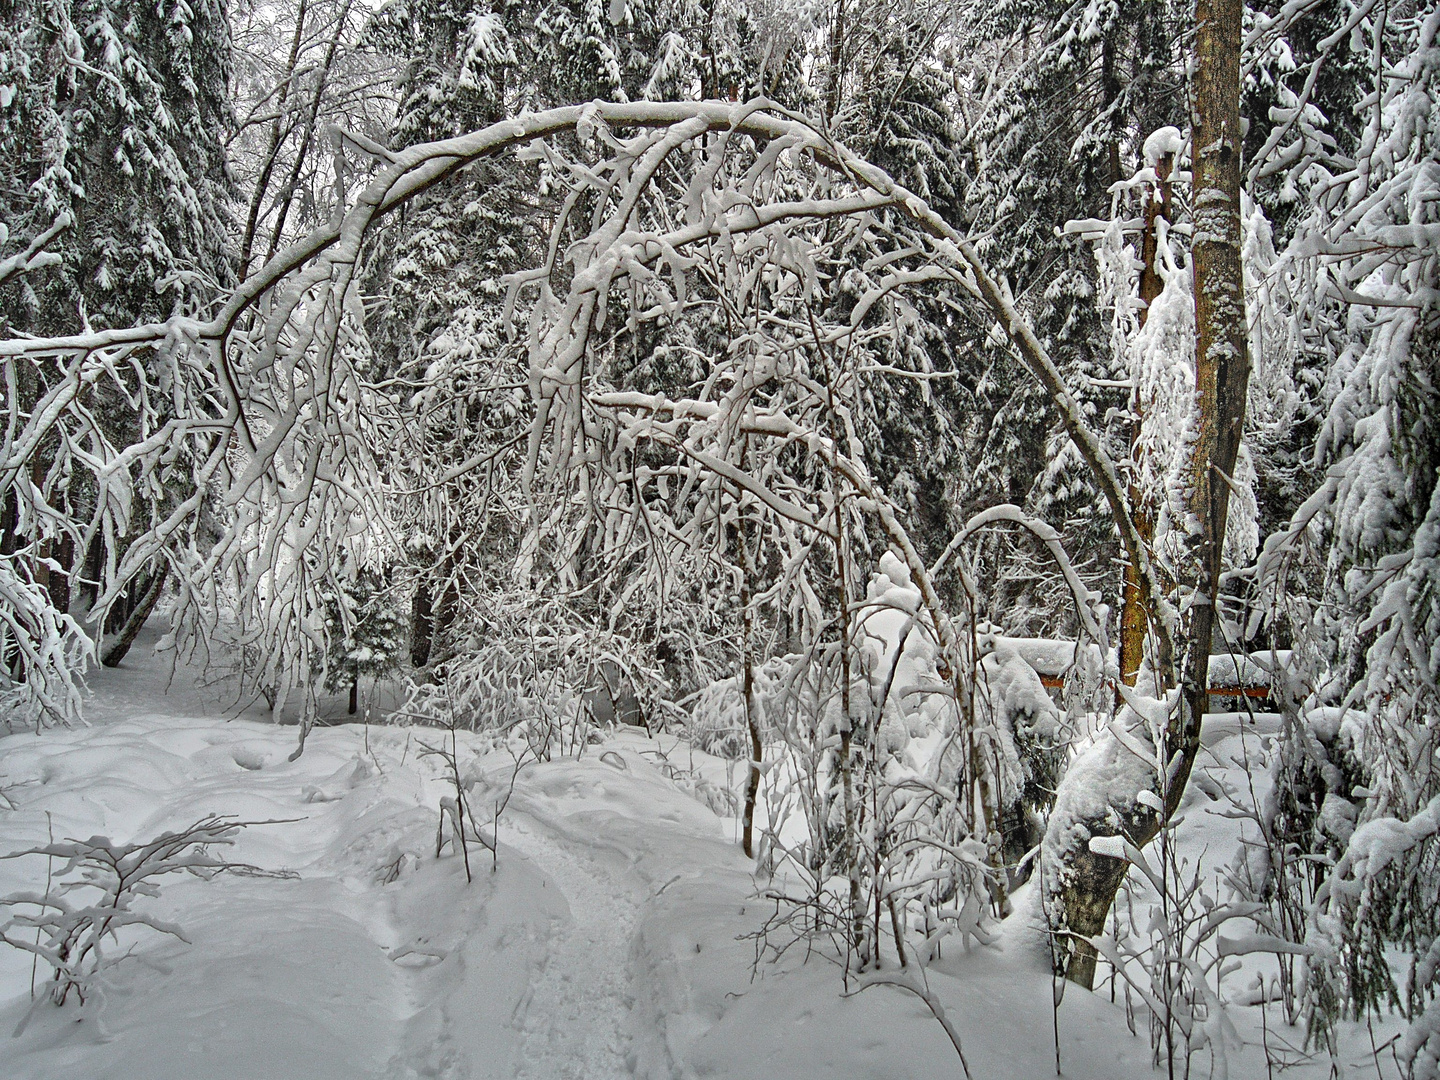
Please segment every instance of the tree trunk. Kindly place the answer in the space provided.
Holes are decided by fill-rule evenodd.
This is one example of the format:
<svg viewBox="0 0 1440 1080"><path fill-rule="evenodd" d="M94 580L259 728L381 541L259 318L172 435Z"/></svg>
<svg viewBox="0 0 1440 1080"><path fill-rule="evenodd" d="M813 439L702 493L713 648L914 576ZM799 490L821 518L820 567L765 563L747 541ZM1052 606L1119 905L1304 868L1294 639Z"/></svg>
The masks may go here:
<svg viewBox="0 0 1440 1080"><path fill-rule="evenodd" d="M456 576L456 564L453 556L447 556L440 566L440 587L439 596L434 606L431 629L431 646L432 658L440 664L454 658L455 651L453 639L447 633L453 625L459 611L459 594ZM433 655L437 642L441 650L438 656Z"/></svg>
<svg viewBox="0 0 1440 1080"><path fill-rule="evenodd" d="M411 623L411 661L415 668L423 668L428 662L431 650L432 628L432 603L429 577L425 573L417 576L412 604Z"/></svg>
<svg viewBox="0 0 1440 1080"><path fill-rule="evenodd" d="M72 598L71 584L74 566L75 545L73 537L67 533L60 540L58 544L53 546L53 557L60 567L60 571L53 571L49 573L47 587L51 603L57 612L69 614Z"/></svg>
<svg viewBox="0 0 1440 1080"><path fill-rule="evenodd" d="M104 539L102 530L96 530L87 549L80 574L80 586L84 593L88 607L93 607L100 594L100 584L105 565Z"/></svg>
<svg viewBox="0 0 1440 1080"><path fill-rule="evenodd" d="M831 126L835 122L842 97L842 71L844 59L844 40L846 32L846 15L845 0L835 0L835 8L830 30L831 35L826 108L826 120Z"/></svg>
<svg viewBox="0 0 1440 1080"><path fill-rule="evenodd" d="M348 706L348 715L356 715L358 708L358 695L359 673L357 666L352 673L352 678L349 689Z"/></svg>
<svg viewBox="0 0 1440 1080"><path fill-rule="evenodd" d="M1166 154L1156 163L1157 191L1147 198L1144 214L1145 228L1142 244L1142 267L1139 285L1140 298L1145 304L1139 315L1140 326L1144 327L1150 304L1159 297L1164 285L1157 271L1159 220L1169 220L1171 156ZM1127 560L1124 573L1119 649L1119 667L1122 683L1133 688L1144 656L1144 648L1149 622L1142 598L1137 566ZM1154 517L1145 494L1136 485L1134 470L1138 470L1139 439L1144 416L1145 405L1138 385L1134 388L1132 402L1131 441L1132 472L1128 492L1137 530L1147 545L1154 541Z"/></svg>
<svg viewBox="0 0 1440 1080"><path fill-rule="evenodd" d="M1201 526L1192 548L1194 601L1185 638L1181 701L1166 727L1162 757L1170 765L1157 786L1162 808L1157 814L1131 799L1081 823L1091 836L1124 834L1138 849L1154 838L1178 807L1199 747L1201 721L1208 704L1208 667L1229 500L1228 478L1235 468L1243 428L1249 371L1241 258L1239 93L1242 7L1240 0L1197 0L1192 126L1195 199L1193 249L1197 337L1195 362L1198 433L1191 450L1189 508ZM1095 853L1083 844L1070 850L1059 875L1056 893L1071 955L1064 974L1089 989L1093 984L1096 956L1086 938L1100 935L1128 863Z"/></svg>
<svg viewBox="0 0 1440 1080"><path fill-rule="evenodd" d="M0 503L0 555L13 555L19 545L18 526L18 508L16 492L12 488L6 490Z"/></svg>
<svg viewBox="0 0 1440 1080"><path fill-rule="evenodd" d="M744 804L742 830L742 849L747 858L754 856L753 839L753 824L760 780L760 763L763 753L763 743L759 726L758 705L755 694L753 637L752 582L755 573L754 558L750 546L745 518L742 513L737 527L742 555L742 577L741 590L743 649L743 686L745 713L750 749L750 758Z"/></svg>
<svg viewBox="0 0 1440 1080"><path fill-rule="evenodd" d="M163 565L155 573L138 602L130 612L113 643L102 655L101 662L104 667L117 667L128 652L140 630L158 602L169 573L169 565Z"/></svg>
<svg viewBox="0 0 1440 1080"><path fill-rule="evenodd" d="M1107 141L1107 160L1108 180L1107 187L1116 183L1121 179L1120 145L1119 140L1121 134L1116 128L1113 112L1117 107L1121 94L1120 80L1117 71L1118 62L1116 37L1119 30L1118 24L1105 34L1101 43L1101 78L1104 109L1111 114L1109 121L1110 132Z"/></svg>
<svg viewBox="0 0 1440 1080"><path fill-rule="evenodd" d="M1194 203L1193 259L1196 307L1196 393L1201 422L1193 452L1189 508L1202 526L1194 551L1198 565L1195 598L1182 686L1186 705L1167 742L1167 753L1183 751L1191 762L1199 743L1200 721L1208 706L1208 670L1228 516L1230 485L1242 439L1250 370L1241 257L1242 232L1240 191L1242 135L1239 108L1242 0L1197 0L1196 66L1193 121ZM1179 792L1167 799L1167 815L1179 802Z"/></svg>

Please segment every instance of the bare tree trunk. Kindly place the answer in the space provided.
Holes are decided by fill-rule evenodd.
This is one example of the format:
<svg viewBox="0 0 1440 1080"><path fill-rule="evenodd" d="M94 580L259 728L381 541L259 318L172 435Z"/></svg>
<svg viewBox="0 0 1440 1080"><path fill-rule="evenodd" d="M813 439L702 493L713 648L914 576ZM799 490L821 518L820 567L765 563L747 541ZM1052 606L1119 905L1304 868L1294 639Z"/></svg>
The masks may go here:
<svg viewBox="0 0 1440 1080"><path fill-rule="evenodd" d="M358 694L359 676L358 665L352 672L352 678L349 689L348 706L348 715L356 715L358 708Z"/></svg>
<svg viewBox="0 0 1440 1080"><path fill-rule="evenodd" d="M117 667L128 652L140 630L158 602L169 573L168 565L163 564L154 574L144 592L119 631L116 639L102 655L101 662L104 667Z"/></svg>
<svg viewBox="0 0 1440 1080"><path fill-rule="evenodd" d="M439 664L453 659L455 652L454 641L446 634L453 625L459 611L460 598L456 573L456 561L453 555L448 555L439 566L439 594L434 604L431 631L431 659ZM438 655L434 652L438 644L440 651Z"/></svg>
<svg viewBox="0 0 1440 1080"><path fill-rule="evenodd" d="M1101 44L1101 75L1103 106L1108 111L1115 108L1121 95L1121 87L1117 69L1118 63L1116 37L1119 27L1114 27L1104 35ZM1121 179L1121 169L1119 135L1112 115L1110 122L1111 133L1107 141L1107 156L1108 184L1112 185Z"/></svg>
<svg viewBox="0 0 1440 1080"><path fill-rule="evenodd" d="M750 545L747 517L740 506L741 490L736 488L737 532L741 550L741 583L743 688L746 723L750 747L750 756L742 823L742 848L746 857L754 857L753 834L754 814L761 776L760 765L763 755L763 742L759 725L759 707L756 699L754 673L754 635L753 584L756 573L754 553ZM747 434L742 451L742 468L749 459L749 438Z"/></svg>
<svg viewBox="0 0 1440 1080"><path fill-rule="evenodd" d="M0 555L13 555L18 546L18 515L16 495L13 489L7 489L0 504Z"/></svg>
<svg viewBox="0 0 1440 1080"><path fill-rule="evenodd" d="M1161 758L1170 764L1157 792L1163 807L1158 813L1136 803L1109 806L1106 813L1082 823L1092 836L1123 834L1138 848L1152 840L1177 809L1199 748L1201 720L1208 706L1208 667L1229 502L1228 476L1234 471L1243 429L1249 373L1241 260L1239 91L1242 6L1239 0L1197 0L1192 132L1195 200L1193 247L1197 338L1195 363L1199 433L1191 450L1189 508L1202 527L1194 545L1194 598L1184 644L1181 703L1166 728ZM1081 844L1063 868L1059 899L1072 949L1066 977L1088 988L1093 986L1096 956L1084 938L1100 935L1128 863L1098 853Z"/></svg>
<svg viewBox="0 0 1440 1080"><path fill-rule="evenodd" d="M411 661L414 668L423 668L428 662L431 650L432 634L432 609L431 582L427 574L422 573L417 576L412 604L411 621Z"/></svg>
<svg viewBox="0 0 1440 1080"><path fill-rule="evenodd" d="M749 543L748 530L743 514L739 522L739 538L742 550L742 576L741 593L743 648L743 689L746 721L750 747L750 758L743 815L742 847L746 857L753 857L753 823L760 779L760 764L763 754L763 744L759 727L758 704L755 693L754 670L755 661L753 644L754 618L752 607L752 582L755 572L754 559Z"/></svg>
<svg viewBox="0 0 1440 1080"><path fill-rule="evenodd" d="M1208 708L1208 671L1230 498L1230 482L1242 440L1250 370L1241 257L1241 126L1239 106L1242 0L1197 0L1196 76L1193 100L1194 228L1192 244L1196 310L1196 394L1201 423L1191 459L1192 469L1189 508L1202 527L1194 550L1198 567L1183 684L1186 707L1167 741L1167 756L1179 751L1186 755L1186 776L1199 744L1201 718ZM1179 790L1166 794L1167 817L1179 802Z"/></svg>
<svg viewBox="0 0 1440 1080"><path fill-rule="evenodd" d="M835 0L835 10L830 29L829 83L827 88L826 121L833 126L842 98L844 51L844 39L846 32L846 17L845 0Z"/></svg>

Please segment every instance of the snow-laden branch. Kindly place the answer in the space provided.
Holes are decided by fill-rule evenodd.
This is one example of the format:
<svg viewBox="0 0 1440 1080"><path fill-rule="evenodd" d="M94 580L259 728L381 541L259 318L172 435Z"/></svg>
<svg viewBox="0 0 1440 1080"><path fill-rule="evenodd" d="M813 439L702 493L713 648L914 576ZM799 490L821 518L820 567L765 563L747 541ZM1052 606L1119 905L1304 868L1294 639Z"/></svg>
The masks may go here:
<svg viewBox="0 0 1440 1080"><path fill-rule="evenodd" d="M0 496L16 493L22 533L40 542L127 538L121 559L107 567L98 610L103 612L139 574L163 561L171 565L182 590L176 625L195 642L226 605L248 613L241 634L280 700L313 678L324 654L314 611L357 519L384 531L387 513L376 459L399 415L391 389L366 377L356 363L368 350L357 280L363 250L384 216L482 158L508 151L543 165L565 193L543 264L511 277L507 316L526 305L532 416L521 479L534 510L522 561L540 551L538 530L565 529L576 510L635 513L639 530L606 528L607 543L656 545L696 534L645 507L645 488L618 463L626 446L608 444L599 417L641 407L597 364L616 299L624 296L628 322L671 322L703 308L732 324L735 380L724 394L686 406L704 433L666 429L691 418L657 408L627 439L655 437L682 453L685 497L702 500L687 513L722 507L722 484L746 492L787 523L794 552L831 530L832 508L817 500L803 461L739 464L736 438L760 437L811 456L850 485L904 556L933 610L941 607L894 507L859 465L850 403L861 375L847 367L867 345L891 334L905 292L948 288L988 308L1057 403L1073 438L1106 495L1154 610L1164 610L1116 472L1042 345L968 242L914 194L800 117L758 99L750 102L595 102L522 115L458 137L373 155L375 175L326 225L275 255L225 298L212 316L70 336L0 341L0 356L35 361L39 386L10 388L11 417L0 452ZM816 317L824 289L858 250L871 251L859 300L839 323ZM138 440L116 446L89 403L101 383L124 391L141 422ZM60 475L77 464L95 476L103 493L91 509L55 504ZM202 540L201 519L216 504L224 511L218 541ZM865 378L910 376L867 360ZM495 461L490 450L467 459L459 474ZM577 558L583 546L566 539L557 566ZM843 446L825 432L833 422L846 437ZM141 499L126 484L138 473Z"/></svg>
<svg viewBox="0 0 1440 1080"><path fill-rule="evenodd" d="M1018 525L1032 534L1053 558L1073 596L1082 626L1103 653L1108 649L1106 625L1108 614L1100 605L1100 595L1087 587L1062 546L1058 532L1048 524L1027 514L1020 508L1011 504L1003 504L986 509L971 517L946 546L929 571L932 577L937 577L957 551L978 532L989 525L1002 522Z"/></svg>
<svg viewBox="0 0 1440 1080"><path fill-rule="evenodd" d="M62 212L49 227L32 239L24 250L0 260L0 284L15 275L33 272L59 262L60 255L46 250L50 242L71 226L72 222L69 214ZM0 241L4 240L4 230L0 227Z"/></svg>

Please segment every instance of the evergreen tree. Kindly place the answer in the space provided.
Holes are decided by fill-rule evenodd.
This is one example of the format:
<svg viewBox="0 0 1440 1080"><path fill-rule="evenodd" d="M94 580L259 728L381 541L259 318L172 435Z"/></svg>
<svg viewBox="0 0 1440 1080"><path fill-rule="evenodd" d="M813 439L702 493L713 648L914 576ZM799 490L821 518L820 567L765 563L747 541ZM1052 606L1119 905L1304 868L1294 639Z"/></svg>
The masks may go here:
<svg viewBox="0 0 1440 1080"><path fill-rule="evenodd" d="M73 334L87 329L116 328L204 311L233 281L230 199L233 192L224 146L233 122L227 89L231 61L229 27L223 2L180 0L159 4L133 0L11 0L0 5L0 259L26 250L47 234L46 256L24 273L0 276L0 334ZM68 612L81 561L93 586L107 564L106 542L122 548L148 513L159 513L184 486L176 469L137 477L133 499L83 551L78 530L61 529L54 520L24 522L12 493L0 508L0 557L13 560L11 571L44 587L56 612ZM55 445L46 442L30 464L31 479L46 491L49 505L71 521L89 521L96 511L96 486L86 473L54 460ZM135 407L127 393L102 379L87 401L115 447L131 446L139 432ZM57 364L19 364L16 405L23 414L64 374ZM123 634L124 624L147 590L136 582L128 593L112 593L110 631ZM154 355L144 353L137 361L148 368ZM157 565L145 575L163 581ZM118 660L124 647L105 652Z"/></svg>
<svg viewBox="0 0 1440 1080"><path fill-rule="evenodd" d="M960 150L974 179L966 189L965 215L981 255L1001 272L1095 427L1105 431L1112 457L1127 459L1129 402L1097 298L1099 290L1094 261L1085 246L1055 235L1067 221L1107 216L1112 184L1131 175L1144 138L1160 125L1184 123L1183 76L1179 42L1186 12L1176 5L1144 2L1080 3L1020 0L975 13L965 48L966 125ZM1119 608L1118 548L1110 518L1043 396L1005 350L988 343L980 445L966 493L967 504L979 507L997 501L1022 502L1063 532L1071 550L1083 553L1082 570ZM983 576L999 585L991 603L1016 630L1052 632L1071 628L1046 571L1023 550L1001 549L996 572Z"/></svg>
<svg viewBox="0 0 1440 1080"><path fill-rule="evenodd" d="M5 332L72 332L85 325L122 327L197 308L233 280L229 239L231 186L223 146L232 121L227 89L230 61L229 29L224 5L216 0L177 0L159 5L138 0L12 0L0 7L0 198L10 245L22 248L64 214L71 225L49 245L59 262L0 287Z"/></svg>
<svg viewBox="0 0 1440 1080"><path fill-rule="evenodd" d="M397 671L404 653L408 629L406 621L395 607L382 575L371 571L362 571L342 585L343 596L332 595L327 606L325 621L330 644L327 666L326 689L333 691L346 687L349 693L348 712L355 715L358 705L358 687L362 677L378 679Z"/></svg>

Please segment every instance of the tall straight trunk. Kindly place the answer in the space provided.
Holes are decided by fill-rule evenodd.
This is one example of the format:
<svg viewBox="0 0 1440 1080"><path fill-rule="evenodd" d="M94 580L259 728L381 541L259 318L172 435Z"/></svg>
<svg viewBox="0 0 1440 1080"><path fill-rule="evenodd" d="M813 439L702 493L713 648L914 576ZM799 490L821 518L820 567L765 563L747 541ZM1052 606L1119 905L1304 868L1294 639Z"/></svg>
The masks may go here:
<svg viewBox="0 0 1440 1080"><path fill-rule="evenodd" d="M1116 37L1119 27L1113 27L1101 41L1101 80L1104 105L1107 110L1116 109L1121 93L1121 87L1118 72L1117 48ZM1108 184L1112 185L1121 179L1121 169L1119 135L1112 115L1110 122L1111 133L1107 141Z"/></svg>
<svg viewBox="0 0 1440 1080"><path fill-rule="evenodd" d="M1207 676L1229 503L1228 477L1233 473L1243 430L1249 371L1241 258L1239 98L1242 0L1197 0L1192 123L1194 215L1192 242L1197 339L1195 361L1198 431L1190 450L1188 507L1201 527L1193 542L1193 594L1181 665L1181 701L1165 731L1162 759L1170 764L1158 783L1161 811L1113 798L1103 814L1081 822L1091 836L1122 834L1139 849L1152 840L1178 807L1200 745L1201 720L1208 706ZM1064 865L1064 884L1057 892L1072 950L1065 975L1088 989L1093 986L1096 954L1085 938L1100 936L1129 863L1079 847Z"/></svg>
<svg viewBox="0 0 1440 1080"><path fill-rule="evenodd" d="M738 530L742 553L742 576L741 591L743 650L743 688L746 723L750 749L750 757L743 814L742 850L747 857L753 857L753 822L761 775L760 764L763 754L763 744L759 724L759 707L756 698L754 671L755 664L754 647L753 579L755 574L754 556L751 548L745 518L741 515Z"/></svg>
<svg viewBox="0 0 1440 1080"><path fill-rule="evenodd" d="M844 39L846 32L846 17L845 0L835 0L835 8L830 30L829 82L827 88L826 121L833 125L837 115L842 97L842 70L844 59Z"/></svg>
<svg viewBox="0 0 1440 1080"><path fill-rule="evenodd" d="M440 664L454 658L454 644L446 635L453 625L459 611L459 595L456 577L456 562L453 555L448 555L438 567L440 578L439 595L434 604L431 628L431 659ZM435 651L437 642L442 650L437 656Z"/></svg>
<svg viewBox="0 0 1440 1080"><path fill-rule="evenodd" d="M430 657L432 638L432 584L429 574L423 573L417 576L412 604L411 619L411 661L414 668L424 668Z"/></svg>
<svg viewBox="0 0 1440 1080"><path fill-rule="evenodd" d="M852 924L850 928L852 945L858 945L863 938L864 909L862 904L858 845L856 841L856 818L852 747L851 670L849 651L849 597L843 509L839 476L834 476L833 481L835 496L834 516L835 522L836 587L839 635L839 672L841 695L840 745L838 765L842 781L842 806L844 818L844 854L849 885Z"/></svg>
<svg viewBox="0 0 1440 1080"><path fill-rule="evenodd" d="M18 528L18 515L17 496L12 487L6 490L0 503L0 555L12 555L19 545Z"/></svg>
<svg viewBox="0 0 1440 1080"><path fill-rule="evenodd" d="M1250 370L1241 257L1241 126L1239 106L1242 0L1197 0L1196 68L1193 107L1194 230L1192 244L1196 314L1196 396L1201 423L1191 457L1190 511L1201 525L1194 552L1197 563L1195 593L1182 683L1185 706L1167 734L1167 758L1178 751L1184 754L1186 777L1198 746L1201 718L1208 709L1208 666L1217 607L1230 497L1230 485L1242 439ZM1166 793L1167 816L1179 804L1179 789ZM1183 788L1184 776L1172 788Z"/></svg>
<svg viewBox="0 0 1440 1080"><path fill-rule="evenodd" d="M103 531L97 530L91 540L86 553L81 576L81 586L86 595L88 604L93 607L100 593L100 583L105 567L105 544Z"/></svg>
<svg viewBox="0 0 1440 1080"><path fill-rule="evenodd" d="M60 538L59 542L51 546L51 556L61 569L49 573L47 587L51 603L57 612L69 614L72 598L72 581L75 559L74 537L67 533Z"/></svg>

